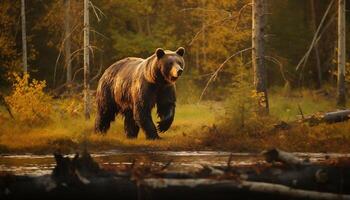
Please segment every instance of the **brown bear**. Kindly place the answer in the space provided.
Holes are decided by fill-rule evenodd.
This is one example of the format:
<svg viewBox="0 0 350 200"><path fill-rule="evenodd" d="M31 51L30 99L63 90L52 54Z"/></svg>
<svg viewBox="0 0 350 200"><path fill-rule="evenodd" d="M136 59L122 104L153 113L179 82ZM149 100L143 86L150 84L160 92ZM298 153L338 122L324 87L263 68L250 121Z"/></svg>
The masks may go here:
<svg viewBox="0 0 350 200"><path fill-rule="evenodd" d="M176 98L175 89L175 83L184 70L185 63L183 57L185 53L185 49L182 46L175 51L165 50L158 48L153 55L145 59L133 57L129 57L118 61L106 69L99 82L96 94L97 110L97 114L95 122L95 132L106 133L110 126L110 124L115 118L118 113L124 115L124 130L128 138L137 138L140 127L145 133L147 139L159 139L157 131L164 132L169 129L174 119ZM151 111L156 105L157 113L160 119L157 128L152 120Z"/></svg>

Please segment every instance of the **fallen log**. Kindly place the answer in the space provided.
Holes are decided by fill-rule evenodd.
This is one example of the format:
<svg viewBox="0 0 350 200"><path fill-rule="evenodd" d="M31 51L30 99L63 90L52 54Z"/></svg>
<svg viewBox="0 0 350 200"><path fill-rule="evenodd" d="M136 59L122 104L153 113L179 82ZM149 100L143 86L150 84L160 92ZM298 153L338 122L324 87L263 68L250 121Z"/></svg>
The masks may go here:
<svg viewBox="0 0 350 200"><path fill-rule="evenodd" d="M329 123L329 124L333 123L337 123L346 121L350 119L350 110L341 110L337 111L329 112L322 114L316 114L308 116L302 119L301 122L305 122L312 126L317 125L321 123Z"/></svg>
<svg viewBox="0 0 350 200"><path fill-rule="evenodd" d="M281 162L288 165L292 166L303 165L308 164L304 160L295 156L291 153L286 152L278 149L270 149L272 150L264 151L261 154L265 156L265 160L269 163L274 162Z"/></svg>
<svg viewBox="0 0 350 200"><path fill-rule="evenodd" d="M329 112L324 114L323 119L326 123L333 123L342 122L348 120L350 117L350 110L339 110L341 111Z"/></svg>
<svg viewBox="0 0 350 200"><path fill-rule="evenodd" d="M144 200L149 199L182 199L186 198L191 199L193 198L198 199L229 199L233 197L237 198L252 199L265 199L269 198L278 199L312 199L333 200L337 200L341 199L346 200L350 200L350 195L345 195L330 193L296 189L286 186L277 184L256 182L248 181L226 180L198 179L156 179L153 178L149 179L141 180L140 186L139 197Z"/></svg>
<svg viewBox="0 0 350 200"><path fill-rule="evenodd" d="M307 163L292 154L276 149L266 152L271 157L267 159L275 164L266 163L247 166L233 166L227 167L203 166L203 170L194 173L170 172L165 170L167 164L163 167L151 165L134 164L121 170L106 170L98 166L88 153L84 152L80 157L79 153L72 159L55 153L55 158L57 163L52 175L41 176L37 177L17 176L6 174L0 174L0 199L26 199L30 198L41 199L62 199L71 198L94 199L108 198L129 199L230 199L233 197L245 199L350 199L350 168L348 159L340 162L333 162L329 164L313 163Z"/></svg>

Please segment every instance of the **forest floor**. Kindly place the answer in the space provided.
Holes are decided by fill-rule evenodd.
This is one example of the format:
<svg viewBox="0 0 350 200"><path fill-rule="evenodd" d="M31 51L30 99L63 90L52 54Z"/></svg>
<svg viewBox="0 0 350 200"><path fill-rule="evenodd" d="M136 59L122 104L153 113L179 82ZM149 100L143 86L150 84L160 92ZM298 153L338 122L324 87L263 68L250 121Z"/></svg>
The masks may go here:
<svg viewBox="0 0 350 200"><path fill-rule="evenodd" d="M225 104L221 102L203 102L199 104L177 104L175 120L170 130L161 134L162 140L150 141L145 139L144 135L141 131L138 139L131 140L126 138L123 132L122 118L118 117L106 135L101 135L93 133L94 115L87 121L80 115L67 117L57 114L49 123L38 126L32 126L18 123L7 116L4 108L0 108L0 153L31 153L44 154L59 150L64 153L73 153L85 146L92 152L102 151L114 149L135 151L144 150L220 150L240 152L257 152L274 147L289 151L312 152L350 152L350 122L345 122L333 124L321 124L314 126L302 123L293 123L300 118L298 104L305 115L336 110L334 103L334 95L309 91L305 91L301 94L297 93L288 96L284 96L276 92L272 92L270 96L270 117L258 117L253 123L249 122L243 127L234 127L225 117ZM282 121L291 125L286 128L276 128L276 124Z"/></svg>

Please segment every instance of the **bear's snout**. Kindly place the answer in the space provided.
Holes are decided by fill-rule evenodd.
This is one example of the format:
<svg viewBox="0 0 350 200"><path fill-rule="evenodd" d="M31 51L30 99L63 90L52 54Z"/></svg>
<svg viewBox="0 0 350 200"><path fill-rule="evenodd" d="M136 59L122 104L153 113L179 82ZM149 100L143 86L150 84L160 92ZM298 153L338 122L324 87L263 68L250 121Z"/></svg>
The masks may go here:
<svg viewBox="0 0 350 200"><path fill-rule="evenodd" d="M173 79L177 79L183 72L183 68L181 68L181 66L177 64L176 64L174 65L173 65L170 73L172 78Z"/></svg>
<svg viewBox="0 0 350 200"><path fill-rule="evenodd" d="M177 75L178 77L181 76L181 75L183 72L182 68L181 70L180 68L177 72Z"/></svg>

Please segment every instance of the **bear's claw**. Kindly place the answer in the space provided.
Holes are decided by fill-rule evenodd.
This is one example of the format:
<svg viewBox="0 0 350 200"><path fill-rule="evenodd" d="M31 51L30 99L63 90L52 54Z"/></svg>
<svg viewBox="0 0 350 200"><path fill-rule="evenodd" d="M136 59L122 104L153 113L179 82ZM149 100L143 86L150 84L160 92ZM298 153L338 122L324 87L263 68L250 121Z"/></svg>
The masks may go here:
<svg viewBox="0 0 350 200"><path fill-rule="evenodd" d="M157 125L158 123L157 128L160 133L162 133L168 130L170 126L169 124L163 121L157 122Z"/></svg>

